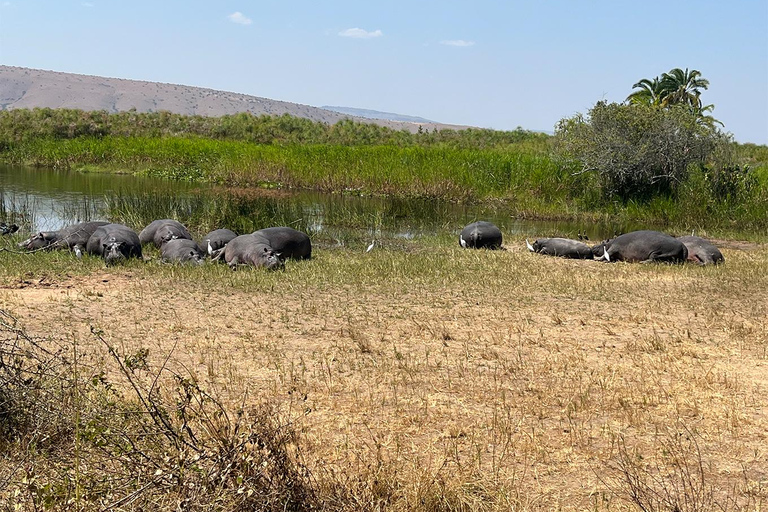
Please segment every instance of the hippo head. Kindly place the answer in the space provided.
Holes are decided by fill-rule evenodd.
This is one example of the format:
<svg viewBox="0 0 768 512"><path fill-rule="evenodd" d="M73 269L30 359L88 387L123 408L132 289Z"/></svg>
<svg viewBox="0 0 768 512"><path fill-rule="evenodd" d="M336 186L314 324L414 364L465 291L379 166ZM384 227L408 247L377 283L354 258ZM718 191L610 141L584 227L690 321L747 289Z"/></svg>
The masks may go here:
<svg viewBox="0 0 768 512"><path fill-rule="evenodd" d="M283 269L285 265L285 260L281 256L281 254L276 252L270 248L264 247L263 252L259 256L259 260L256 266L261 266L271 270Z"/></svg>
<svg viewBox="0 0 768 512"><path fill-rule="evenodd" d="M17 247L28 250L38 250L47 247L56 241L56 237L54 236L54 232L40 232L19 243Z"/></svg>
<svg viewBox="0 0 768 512"><path fill-rule="evenodd" d="M202 255L198 252L194 250L190 250L188 254L184 259L184 261L189 261L196 265L200 265L204 264L204 259Z"/></svg>
<svg viewBox="0 0 768 512"><path fill-rule="evenodd" d="M170 241L179 238L179 233L175 230L169 227L166 227L159 231L156 236L157 241L159 238L160 243L159 245L161 246Z"/></svg>
<svg viewBox="0 0 768 512"><path fill-rule="evenodd" d="M127 248L125 242L111 241L102 244L102 256L106 264L110 265L118 263L126 259L125 252Z"/></svg>

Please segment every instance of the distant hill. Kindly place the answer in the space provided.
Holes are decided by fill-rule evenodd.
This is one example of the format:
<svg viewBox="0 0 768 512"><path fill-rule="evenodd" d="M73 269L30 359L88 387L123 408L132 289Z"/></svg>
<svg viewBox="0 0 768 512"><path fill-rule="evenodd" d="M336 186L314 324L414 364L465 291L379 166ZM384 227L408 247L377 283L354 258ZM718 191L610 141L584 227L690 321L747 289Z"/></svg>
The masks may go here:
<svg viewBox="0 0 768 512"><path fill-rule="evenodd" d="M395 113L384 112L373 110L348 107L334 106L323 106L320 108L352 116L370 119L376 119L398 121L425 124L436 124L435 122L421 117L404 115Z"/></svg>
<svg viewBox="0 0 768 512"><path fill-rule="evenodd" d="M421 126L425 129L462 129L468 127L421 121L417 118L397 120L366 117L356 114L242 94L190 86L76 74L0 65L0 110L43 107L80 109L88 111L103 110L113 113L133 109L139 112L167 111L184 115L199 115L216 117L244 112L260 115L280 115L285 114L330 124L346 119L377 124L398 130L403 129L414 132ZM365 112L358 109L348 109L352 111Z"/></svg>

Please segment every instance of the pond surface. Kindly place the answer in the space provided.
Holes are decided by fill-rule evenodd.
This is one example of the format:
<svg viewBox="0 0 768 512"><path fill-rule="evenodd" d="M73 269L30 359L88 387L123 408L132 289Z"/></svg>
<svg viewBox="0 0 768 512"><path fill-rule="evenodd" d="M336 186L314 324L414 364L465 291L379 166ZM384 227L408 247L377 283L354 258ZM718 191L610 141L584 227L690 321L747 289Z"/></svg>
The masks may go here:
<svg viewBox="0 0 768 512"><path fill-rule="evenodd" d="M499 209L474 205L459 205L443 201L368 197L346 194L326 194L302 191L252 190L244 191L129 175L70 172L0 165L0 221L20 224L22 234L44 230L54 230L73 223L89 220L105 220L124 223L138 230L156 218L174 218L188 225L192 232L201 236L212 228L227 227L241 234L269 226L288 225L309 233L314 239L338 243L369 240L410 239L426 236L458 234L463 226L476 220L487 220L499 226L505 236L518 237L564 236L576 238L578 233L585 233L592 241L605 238L628 227L609 225L585 225L573 222L520 220Z"/></svg>

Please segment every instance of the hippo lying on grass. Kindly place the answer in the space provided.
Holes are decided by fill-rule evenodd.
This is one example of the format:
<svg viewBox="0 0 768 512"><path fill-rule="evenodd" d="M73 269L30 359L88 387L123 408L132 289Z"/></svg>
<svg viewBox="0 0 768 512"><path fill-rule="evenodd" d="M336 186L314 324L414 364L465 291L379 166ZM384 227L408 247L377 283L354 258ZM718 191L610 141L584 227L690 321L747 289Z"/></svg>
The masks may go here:
<svg viewBox="0 0 768 512"><path fill-rule="evenodd" d="M204 263L205 254L194 240L182 239L174 239L165 243L161 248L161 260L167 262L201 264Z"/></svg>
<svg viewBox="0 0 768 512"><path fill-rule="evenodd" d="M255 236L264 238L275 252L283 259L292 259L296 260L305 259L310 259L312 251L311 242L308 235L289 227L269 227L251 233Z"/></svg>
<svg viewBox="0 0 768 512"><path fill-rule="evenodd" d="M238 236L229 242L223 250L223 255L226 262L233 270L239 265L251 265L257 267L263 267L269 269L276 269L284 267L284 261L272 248L268 240L262 236L258 236L254 234L247 234ZM217 257L220 257L221 251Z"/></svg>
<svg viewBox="0 0 768 512"><path fill-rule="evenodd" d="M688 253L687 260L703 265L719 264L724 262L724 257L718 248L706 239L692 235L688 236L678 237L678 240L682 242L687 249Z"/></svg>
<svg viewBox="0 0 768 512"><path fill-rule="evenodd" d="M53 249L69 249L75 252L79 258L89 239L99 227L109 224L108 222L98 221L80 223L69 226L57 231L50 231L40 232L23 241L18 244L20 248L28 250Z"/></svg>
<svg viewBox="0 0 768 512"><path fill-rule="evenodd" d="M466 226L461 232L459 239L461 247L466 248L480 248L497 249L501 247L502 243L502 234L498 227L491 223L486 221L477 221Z"/></svg>
<svg viewBox="0 0 768 512"><path fill-rule="evenodd" d="M218 251L223 248L233 239L238 236L235 232L228 229L217 229L207 234L202 240L199 247L210 256L212 256Z"/></svg>
<svg viewBox="0 0 768 512"><path fill-rule="evenodd" d="M669 235L657 231L643 230L623 234L594 246L592 250L595 259L604 261L651 262L657 261L662 262L681 263L686 261L688 254L686 246L679 240Z"/></svg>
<svg viewBox="0 0 768 512"><path fill-rule="evenodd" d="M152 222L139 233L139 238L142 245L150 243L154 243L156 247L161 248L163 244L173 239L185 239L192 240L192 236L184 225L177 221L172 219L160 219Z"/></svg>
<svg viewBox="0 0 768 512"><path fill-rule="evenodd" d="M580 241L563 238L542 238L534 241L533 246L526 240L526 244L529 251L541 254L560 257L578 259L593 259L592 249L584 243Z"/></svg>
<svg viewBox="0 0 768 512"><path fill-rule="evenodd" d="M0 235L4 235L3 236L12 234L19 230L19 226L15 224L13 224L9 225L4 222L0 222Z"/></svg>
<svg viewBox="0 0 768 512"><path fill-rule="evenodd" d="M142 258L142 250L139 236L130 228L121 224L107 224L97 228L87 241L86 250L89 254L97 255L101 256L108 265L117 263L133 257L138 258Z"/></svg>

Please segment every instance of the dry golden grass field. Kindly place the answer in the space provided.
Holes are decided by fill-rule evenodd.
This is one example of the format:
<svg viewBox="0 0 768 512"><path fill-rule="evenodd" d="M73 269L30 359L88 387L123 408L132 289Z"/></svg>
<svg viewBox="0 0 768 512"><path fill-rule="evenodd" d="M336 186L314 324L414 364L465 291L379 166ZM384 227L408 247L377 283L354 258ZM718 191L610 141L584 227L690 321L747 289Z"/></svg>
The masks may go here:
<svg viewBox="0 0 768 512"><path fill-rule="evenodd" d="M382 244L367 255L362 248L316 248L312 261L289 262L284 273L245 268L232 272L223 265L185 268L149 262L106 268L97 260L58 253L23 255L0 251L0 309L7 314L4 333L21 328L26 335L78 353L84 369L104 367L103 380L119 379L105 347L139 358L159 387L169 374L181 375L200 385L231 412L269 403L275 417L296 431L290 454L310 476L316 508L360 510L764 510L768 505L768 246L725 243L725 265L709 267L575 261L530 254L519 239L503 251L462 250L452 240ZM86 442L74 435L56 450L83 454L66 473L46 470L50 455L8 447L0 464L0 501L17 499L24 509L41 503L42 490L29 488L30 473L41 482L68 474L75 478L75 488L56 482L75 508L102 510L110 499L114 510L141 509L141 486L131 488L131 500L77 493L89 472ZM182 502L171 493L153 500L167 510L216 508L211 504Z"/></svg>

